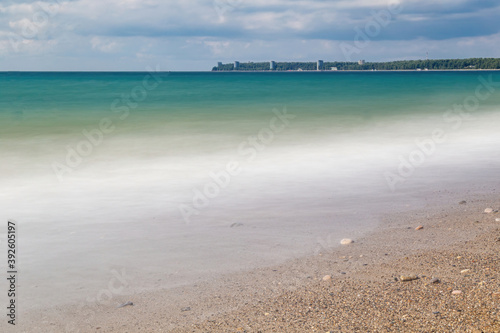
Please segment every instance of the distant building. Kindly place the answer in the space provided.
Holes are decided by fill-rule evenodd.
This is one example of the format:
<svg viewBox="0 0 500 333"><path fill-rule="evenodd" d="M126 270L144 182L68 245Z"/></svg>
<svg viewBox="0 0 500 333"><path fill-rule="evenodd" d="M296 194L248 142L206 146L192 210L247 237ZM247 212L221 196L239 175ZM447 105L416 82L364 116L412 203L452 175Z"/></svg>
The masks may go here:
<svg viewBox="0 0 500 333"><path fill-rule="evenodd" d="M239 61L235 61L234 64L234 70L238 70L239 69L239 65L240 65Z"/></svg>
<svg viewBox="0 0 500 333"><path fill-rule="evenodd" d="M333 71L337 71L339 69L336 67L331 67L332 72Z"/></svg>
<svg viewBox="0 0 500 333"><path fill-rule="evenodd" d="M276 62L274 61L270 61L270 70L275 70L276 68Z"/></svg>
<svg viewBox="0 0 500 333"><path fill-rule="evenodd" d="M365 64L365 60L359 60L358 63L360 65L364 65Z"/></svg>
<svg viewBox="0 0 500 333"><path fill-rule="evenodd" d="M222 62L218 62L217 64L217 68L220 69L221 69L223 65Z"/></svg>
<svg viewBox="0 0 500 333"><path fill-rule="evenodd" d="M322 69L323 69L323 60L318 60L317 63L317 69L318 71Z"/></svg>

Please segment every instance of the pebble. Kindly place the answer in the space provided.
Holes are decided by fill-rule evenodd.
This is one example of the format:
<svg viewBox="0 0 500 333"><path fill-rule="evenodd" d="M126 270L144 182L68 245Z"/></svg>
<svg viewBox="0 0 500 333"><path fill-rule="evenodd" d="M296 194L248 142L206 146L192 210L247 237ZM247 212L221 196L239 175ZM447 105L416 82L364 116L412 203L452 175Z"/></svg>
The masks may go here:
<svg viewBox="0 0 500 333"><path fill-rule="evenodd" d="M456 290L452 291L452 294L457 295L457 294L461 294L463 292L460 290Z"/></svg>
<svg viewBox="0 0 500 333"><path fill-rule="evenodd" d="M418 279L418 276L414 275L410 275L404 276L406 275L401 275L400 278L401 281L410 281Z"/></svg>
<svg viewBox="0 0 500 333"><path fill-rule="evenodd" d="M496 218L495 220L496 222L500 222L500 218Z"/></svg>
<svg viewBox="0 0 500 333"><path fill-rule="evenodd" d="M120 308L128 306L132 306L134 305L133 302L129 302L131 301L124 303L116 307L119 308Z"/></svg>
<svg viewBox="0 0 500 333"><path fill-rule="evenodd" d="M462 274L470 272L470 269L465 269L461 271Z"/></svg>
<svg viewBox="0 0 500 333"><path fill-rule="evenodd" d="M493 209L491 208L486 208L484 211L484 213L492 213L493 211Z"/></svg>
<svg viewBox="0 0 500 333"><path fill-rule="evenodd" d="M331 276L329 275L325 275L322 279L323 281L327 281L331 280Z"/></svg>
<svg viewBox="0 0 500 333"><path fill-rule="evenodd" d="M468 203L464 200L462 201L461 201L458 203L462 205Z"/></svg>
<svg viewBox="0 0 500 333"><path fill-rule="evenodd" d="M432 284L436 283L440 283L440 279L438 278L434 278L432 279L431 279L430 283L434 283Z"/></svg>
<svg viewBox="0 0 500 333"><path fill-rule="evenodd" d="M181 308L182 313L183 312L185 311L189 311L192 309L189 307L183 307L185 308Z"/></svg>
<svg viewBox="0 0 500 333"><path fill-rule="evenodd" d="M416 227L415 230L420 230L424 228L421 224L420 226Z"/></svg>
<svg viewBox="0 0 500 333"><path fill-rule="evenodd" d="M355 242L351 239L349 239L345 238L347 239L342 239L340 243L343 245L347 245Z"/></svg>

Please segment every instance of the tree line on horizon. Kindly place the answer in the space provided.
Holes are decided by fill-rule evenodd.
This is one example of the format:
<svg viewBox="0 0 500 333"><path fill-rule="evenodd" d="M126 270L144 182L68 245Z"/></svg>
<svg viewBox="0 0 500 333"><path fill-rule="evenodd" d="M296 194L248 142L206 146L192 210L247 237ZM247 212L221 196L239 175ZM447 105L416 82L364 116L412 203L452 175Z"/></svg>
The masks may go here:
<svg viewBox="0 0 500 333"><path fill-rule="evenodd" d="M416 69L443 70L472 69L500 69L500 58L471 58L467 59L451 59L429 60L408 60L385 62L367 62L363 64L356 62L324 62L320 70L330 70L335 66L339 71L346 70L418 70ZM317 70L317 62L276 62L276 67L275 71ZM238 71L271 71L269 62L248 62L239 64ZM234 71L234 63L213 67L211 71Z"/></svg>

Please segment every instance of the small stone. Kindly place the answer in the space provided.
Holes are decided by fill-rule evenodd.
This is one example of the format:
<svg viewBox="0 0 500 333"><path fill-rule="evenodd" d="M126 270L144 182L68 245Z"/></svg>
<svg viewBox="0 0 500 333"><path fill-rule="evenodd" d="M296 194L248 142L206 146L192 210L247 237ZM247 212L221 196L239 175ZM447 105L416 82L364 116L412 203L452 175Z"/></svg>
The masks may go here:
<svg viewBox="0 0 500 333"><path fill-rule="evenodd" d="M436 315L441 313L438 311L433 311L435 312L431 312Z"/></svg>
<svg viewBox="0 0 500 333"><path fill-rule="evenodd" d="M181 308L182 313L183 312L185 311L189 311L192 309L189 307L183 307L185 308Z"/></svg>
<svg viewBox="0 0 500 333"><path fill-rule="evenodd" d="M462 256L458 256L455 258L460 259L462 258Z"/></svg>
<svg viewBox="0 0 500 333"><path fill-rule="evenodd" d="M463 205L467 203L464 199L463 201L460 201L459 204Z"/></svg>
<svg viewBox="0 0 500 333"><path fill-rule="evenodd" d="M440 283L440 279L438 278L435 278L431 279L430 283L432 284L439 283Z"/></svg>
<svg viewBox="0 0 500 333"><path fill-rule="evenodd" d="M486 208L484 211L484 213L492 213L493 211L493 209L491 208Z"/></svg>
<svg viewBox="0 0 500 333"><path fill-rule="evenodd" d="M331 276L329 275L325 275L322 279L323 281L327 281L331 280Z"/></svg>
<svg viewBox="0 0 500 333"><path fill-rule="evenodd" d="M415 230L420 230L424 228L421 224L420 226L416 227Z"/></svg>
<svg viewBox="0 0 500 333"><path fill-rule="evenodd" d="M495 220L496 222L500 222L500 218L496 218Z"/></svg>
<svg viewBox="0 0 500 333"><path fill-rule="evenodd" d="M461 271L461 274L464 274L470 272L470 269L465 269Z"/></svg>
<svg viewBox="0 0 500 333"><path fill-rule="evenodd" d="M265 316L269 316L269 313L265 312L267 313L264 313Z"/></svg>
<svg viewBox="0 0 500 333"><path fill-rule="evenodd" d="M116 307L119 308L120 308L128 306L133 306L134 304L133 302L129 301L127 302L122 304Z"/></svg>
<svg viewBox="0 0 500 333"><path fill-rule="evenodd" d="M463 292L460 290L455 290L451 292L453 293L451 294L456 295L460 294Z"/></svg>
<svg viewBox="0 0 500 333"><path fill-rule="evenodd" d="M400 276L400 280L403 281L410 281L418 279L418 276L411 274L413 275L409 275L405 276L405 275Z"/></svg>
<svg viewBox="0 0 500 333"><path fill-rule="evenodd" d="M346 245L354 243L355 242L351 239L349 239L345 238L347 239L342 239L340 243L343 245Z"/></svg>

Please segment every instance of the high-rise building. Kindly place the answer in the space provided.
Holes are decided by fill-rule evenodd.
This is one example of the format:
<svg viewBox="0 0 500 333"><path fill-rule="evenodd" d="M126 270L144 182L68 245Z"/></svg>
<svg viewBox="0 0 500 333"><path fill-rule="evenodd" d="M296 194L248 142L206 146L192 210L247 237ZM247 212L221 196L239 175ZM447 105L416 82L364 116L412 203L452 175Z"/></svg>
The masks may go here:
<svg viewBox="0 0 500 333"><path fill-rule="evenodd" d="M358 63L360 65L364 65L365 64L365 60L359 60Z"/></svg>
<svg viewBox="0 0 500 333"><path fill-rule="evenodd" d="M220 69L222 66L222 62L218 62L217 67Z"/></svg>
<svg viewBox="0 0 500 333"><path fill-rule="evenodd" d="M318 71L323 69L323 60L318 60L317 63L317 69Z"/></svg>
<svg viewBox="0 0 500 333"><path fill-rule="evenodd" d="M240 65L239 61L235 61L234 64L234 68L235 70L239 69L239 65Z"/></svg>
<svg viewBox="0 0 500 333"><path fill-rule="evenodd" d="M275 70L276 68L276 62L274 61L270 61L270 70Z"/></svg>

